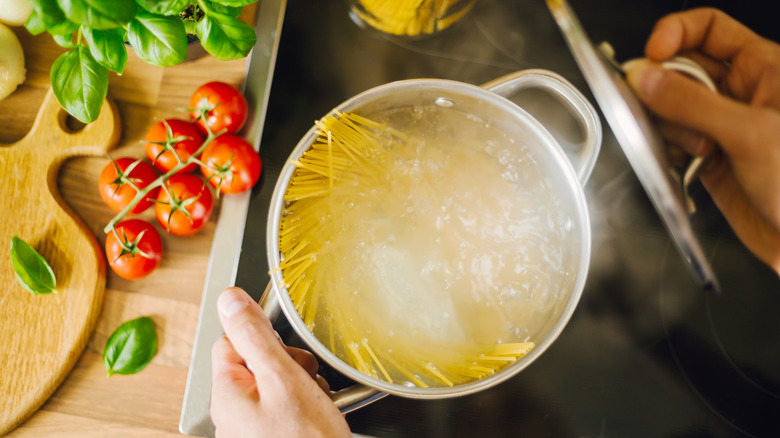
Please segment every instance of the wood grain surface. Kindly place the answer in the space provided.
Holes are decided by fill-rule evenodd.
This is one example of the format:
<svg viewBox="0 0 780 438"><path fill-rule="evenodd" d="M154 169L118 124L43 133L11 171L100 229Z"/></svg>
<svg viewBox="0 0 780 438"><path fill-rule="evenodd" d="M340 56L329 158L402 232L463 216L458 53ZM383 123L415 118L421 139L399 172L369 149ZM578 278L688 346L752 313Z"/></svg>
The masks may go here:
<svg viewBox="0 0 780 438"><path fill-rule="evenodd" d="M105 282L105 267L100 246L89 230L63 201L57 189L57 175L62 162L70 156L87 155L103 155L115 145L120 135L118 114L114 105L106 101L97 120L78 131L68 130L67 115L60 107L52 93L48 93L31 130L22 140L10 145L0 144L0 175L4 176L0 189L0 201L10 213L0 224L0 241L8 243L15 234L34 247L51 265L57 279L56 294L32 295L17 283L9 256L0 259L0 330L4 335L0 337L0 435L13 428L26 418L45 401L63 380L81 353L91 333L101 307Z"/></svg>
<svg viewBox="0 0 780 438"><path fill-rule="evenodd" d="M106 268L102 307L98 307L97 320L81 354L74 352L75 364L60 385L42 406L20 425L8 433L8 437L179 437L178 425L211 243L219 211L218 201L211 222L197 234L186 238L169 235L157 224L151 210L136 216L154 223L163 240L163 260L158 269L146 278L131 281L122 279ZM111 73L109 93L118 110L122 134L110 156L143 158L145 132L157 121L167 118L186 118L187 114L178 110L188 106L190 96L197 86L212 80L220 80L237 86L243 81L246 59L223 62L207 56L176 66L163 68L144 63L130 51L126 71L121 77ZM12 28L24 48L27 79L15 92L0 103L0 143L13 143L23 138L33 127L36 115L49 89L49 71L54 60L64 51L46 34L32 37L24 28ZM103 227L115 214L101 200L97 190L98 175L109 160L107 156L69 158L52 177L64 202L82 221L85 230L92 233L101 250L105 241ZM136 375L107 377L102 364L102 355L106 340L122 322L144 315L154 319L159 338L158 352L148 367ZM34 359L20 351L14 360L0 356L0 371L10 366ZM83 262L90 272L99 272L104 261L85 254ZM52 351L57 350L62 334L54 331L44 338ZM23 169L46 174L38 159L18 165ZM18 294L27 299L31 294L17 285L0 293ZM252 23L256 6L246 7L241 19ZM46 230L31 226L32 243ZM31 314L27 320L35 325L37 316ZM32 198L23 198L28 205L37 202ZM9 177L0 172L0 184ZM72 271L74 276L83 276L83 272ZM5 215L13 214L6 205ZM13 368L12 373L25 373ZM64 238L71 239L69 230Z"/></svg>

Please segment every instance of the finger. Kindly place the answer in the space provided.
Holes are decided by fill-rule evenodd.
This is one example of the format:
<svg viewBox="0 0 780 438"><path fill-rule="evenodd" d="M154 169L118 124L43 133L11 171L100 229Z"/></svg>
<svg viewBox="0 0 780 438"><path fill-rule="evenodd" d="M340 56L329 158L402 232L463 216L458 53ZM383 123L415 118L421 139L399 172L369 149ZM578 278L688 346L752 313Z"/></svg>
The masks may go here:
<svg viewBox="0 0 780 438"><path fill-rule="evenodd" d="M755 255L780 273L780 231L769 223L755 207L754 203L743 190L728 161L719 155L711 164L706 167L700 176L702 182L715 203L722 212L732 228L740 239Z"/></svg>
<svg viewBox="0 0 780 438"><path fill-rule="evenodd" d="M236 351L227 337L224 335L217 340L212 348L212 372L217 373L224 369L225 370L232 370L234 365L240 365L240 368L235 369L242 369L251 375L251 372L246 368L246 364L243 358Z"/></svg>
<svg viewBox="0 0 780 438"><path fill-rule="evenodd" d="M330 395L330 388L329 384L326 379L318 374L318 375L315 376L315 380L318 385L323 391L326 395Z"/></svg>
<svg viewBox="0 0 780 438"><path fill-rule="evenodd" d="M733 74L728 77L728 87L734 95L744 101L749 102L752 106L772 108L780 111L780 74L778 74L778 66L780 66L780 46L773 44L768 43L755 46L752 51L741 60L743 65L751 66L741 69L739 74Z"/></svg>
<svg viewBox="0 0 780 438"><path fill-rule="evenodd" d="M665 144L665 151L668 158L669 162L672 166L678 167L682 167L687 165L691 160L691 156L683 151L680 147L670 143Z"/></svg>
<svg viewBox="0 0 780 438"><path fill-rule="evenodd" d="M652 60L659 61L665 60L684 50L697 49L718 60L729 61L747 44L758 36L748 28L719 10L711 8L701 8L668 15L657 22L649 38L645 48L646 55Z"/></svg>
<svg viewBox="0 0 780 438"><path fill-rule="evenodd" d="M679 147L678 151L687 154L695 156L705 156L712 152L715 143L709 138L696 131L679 124L662 120L658 124L659 130L663 138L674 145ZM672 151L671 154L675 154L673 158L678 158L677 153L679 152Z"/></svg>
<svg viewBox="0 0 780 438"><path fill-rule="evenodd" d="M730 70L728 63L714 58L695 50L688 50L680 53L679 55L690 59L695 62L703 68L707 74L716 84L720 84L726 77Z"/></svg>
<svg viewBox="0 0 780 438"><path fill-rule="evenodd" d="M212 384L211 405L220 407L212 410L212 416L216 416L215 422L230 421L230 418L220 418L226 415L255 415L253 402L257 403L258 397L257 388L254 376L245 366L243 358L237 353L228 339L223 336L212 347Z"/></svg>
<svg viewBox="0 0 780 438"><path fill-rule="evenodd" d="M321 375L317 374L319 370L319 364L315 356L311 352L301 349L293 347L286 347L289 354L314 380L326 395L330 395L330 388L329 384Z"/></svg>
<svg viewBox="0 0 780 438"><path fill-rule="evenodd" d="M314 379L319 369L319 365L315 356L311 353L305 350L293 347L286 347L288 354Z"/></svg>
<svg viewBox="0 0 780 438"><path fill-rule="evenodd" d="M690 129L700 132L714 140L725 148L744 147L744 127L756 123L755 114L744 104L714 93L698 82L683 75L663 68L657 64L645 61L641 61L634 64L627 73L627 79L629 83L649 109L665 120L683 125Z"/></svg>
<svg viewBox="0 0 780 438"><path fill-rule="evenodd" d="M227 288L218 299L219 316L227 336L237 352L246 362L251 369L261 389L266 385L280 385L284 375L291 369L298 367L280 342L269 320L258 304L242 290L238 288Z"/></svg>

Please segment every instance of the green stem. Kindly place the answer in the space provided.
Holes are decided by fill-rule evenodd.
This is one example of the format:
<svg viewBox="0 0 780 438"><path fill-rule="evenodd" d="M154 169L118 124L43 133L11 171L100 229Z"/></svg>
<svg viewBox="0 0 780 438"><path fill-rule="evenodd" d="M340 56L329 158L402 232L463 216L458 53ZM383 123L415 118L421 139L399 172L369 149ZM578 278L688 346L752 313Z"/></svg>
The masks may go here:
<svg viewBox="0 0 780 438"><path fill-rule="evenodd" d="M197 158L214 139L223 134L225 130L219 132L215 134L206 125L206 129L209 134L197 151L190 157L184 161L179 160L178 164L168 172L160 176L142 190L138 192L132 201L120 212L110 220L103 231L107 234L112 231L117 224L140 202L152 191L156 188L163 186L165 181L192 162L200 162Z"/></svg>

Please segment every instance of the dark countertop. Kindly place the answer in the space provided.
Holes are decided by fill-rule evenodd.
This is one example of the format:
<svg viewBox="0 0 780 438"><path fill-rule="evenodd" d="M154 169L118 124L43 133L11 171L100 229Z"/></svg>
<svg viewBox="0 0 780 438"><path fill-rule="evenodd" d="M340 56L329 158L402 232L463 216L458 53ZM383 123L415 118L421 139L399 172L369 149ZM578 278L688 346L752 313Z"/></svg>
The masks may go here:
<svg viewBox="0 0 780 438"><path fill-rule="evenodd" d="M691 219L724 290L721 295L705 294L695 288L670 239L602 117L605 134L601 154L586 188L593 230L593 252L588 281L577 311L560 337L536 362L511 380L478 394L449 400L421 401L389 397L347 416L354 432L383 437L494 437L525 436L582 437L773 437L780 436L780 278L755 259L738 241L703 189L693 191L700 211ZM264 234L269 200L275 180L290 151L313 123L335 105L364 90L393 80L421 77L447 78L477 84L523 68L546 68L564 76L594 101L543 1L479 0L476 7L460 23L432 38L413 42L394 40L359 28L348 19L346 2L309 2L289 0L261 147L265 174L252 196L237 283L259 297L267 283ZM769 7L741 1L570 1L593 42L611 41L620 60L639 56L653 23L666 13L706 4L724 9L760 33L777 41L780 33ZM290 344L298 342L283 320L275 326ZM336 388L347 383L324 365L322 371ZM535 114L535 99L520 102L543 121L548 114Z"/></svg>

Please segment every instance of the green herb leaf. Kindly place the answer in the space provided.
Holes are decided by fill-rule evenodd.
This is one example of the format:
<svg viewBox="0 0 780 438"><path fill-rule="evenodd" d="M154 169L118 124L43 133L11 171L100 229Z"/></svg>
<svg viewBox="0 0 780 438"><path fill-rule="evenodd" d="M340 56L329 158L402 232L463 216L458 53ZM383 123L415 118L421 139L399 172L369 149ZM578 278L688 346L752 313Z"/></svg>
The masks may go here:
<svg viewBox="0 0 780 438"><path fill-rule="evenodd" d="M37 35L42 32L41 29L48 30L51 35L70 35L79 28L77 24L71 22L60 8L56 0L30 0L33 10L28 21L25 25L30 32Z"/></svg>
<svg viewBox="0 0 780 438"><path fill-rule="evenodd" d="M121 28L102 30L82 26L82 32L89 46L90 52L97 62L109 69L122 75L127 59L127 53L124 42Z"/></svg>
<svg viewBox="0 0 780 438"><path fill-rule="evenodd" d="M56 278L48 262L34 249L28 244L17 236L13 236L11 244L10 254L12 262L13 269L19 282L27 290L36 295L56 293Z"/></svg>
<svg viewBox="0 0 780 438"><path fill-rule="evenodd" d="M56 0L30 0L31 5L33 6L33 10L42 20L48 27L66 20L64 12L60 8Z"/></svg>
<svg viewBox="0 0 780 438"><path fill-rule="evenodd" d="M38 35L42 33L46 30L46 24L44 23L42 15L37 11L33 9L24 25L27 30L33 35Z"/></svg>
<svg viewBox="0 0 780 438"><path fill-rule="evenodd" d="M83 123L90 123L96 120L107 94L109 70L97 62L91 54L89 49L83 45L78 45L77 47L59 56L55 61L52 67L51 74L52 89L58 101L63 108Z"/></svg>
<svg viewBox="0 0 780 438"><path fill-rule="evenodd" d="M157 336L153 320L148 317L140 317L123 323L108 339L103 356L103 363L109 377L115 374L127 375L139 372L145 368L157 352Z"/></svg>
<svg viewBox="0 0 780 438"><path fill-rule="evenodd" d="M62 11L64 11L67 18L77 24L91 27L95 29L107 29L121 26L131 21L136 13L137 9L135 0L114 0L110 1L100 0L57 0Z"/></svg>
<svg viewBox="0 0 780 438"><path fill-rule="evenodd" d="M241 14L243 7L241 6L227 6L219 3L207 2L208 8L210 10L227 15L238 18Z"/></svg>
<svg viewBox="0 0 780 438"><path fill-rule="evenodd" d="M181 19L177 17L152 14L147 12L139 12L135 19L128 25L128 40L140 58L149 63L162 66L172 66L180 63L186 58L187 50L187 39L184 25Z"/></svg>
<svg viewBox="0 0 780 438"><path fill-rule="evenodd" d="M152 13L167 15L177 15L189 5L189 0L136 0L139 6Z"/></svg>
<svg viewBox="0 0 780 438"><path fill-rule="evenodd" d="M50 26L47 30L52 36L56 35L65 36L71 36L79 27L78 25L66 19L61 22L55 25Z"/></svg>
<svg viewBox="0 0 780 438"><path fill-rule="evenodd" d="M256 2L258 0L212 0L212 3L223 4L221 5L236 7L242 7Z"/></svg>
<svg viewBox="0 0 780 438"><path fill-rule="evenodd" d="M52 35L55 42L62 47L67 48L72 48L77 46L77 44L73 42L73 38L72 34L66 35L56 35Z"/></svg>
<svg viewBox="0 0 780 438"><path fill-rule="evenodd" d="M217 59L225 61L246 57L256 42L256 35L253 28L239 19L210 10L205 17L199 22L196 28L197 34L205 50Z"/></svg>

